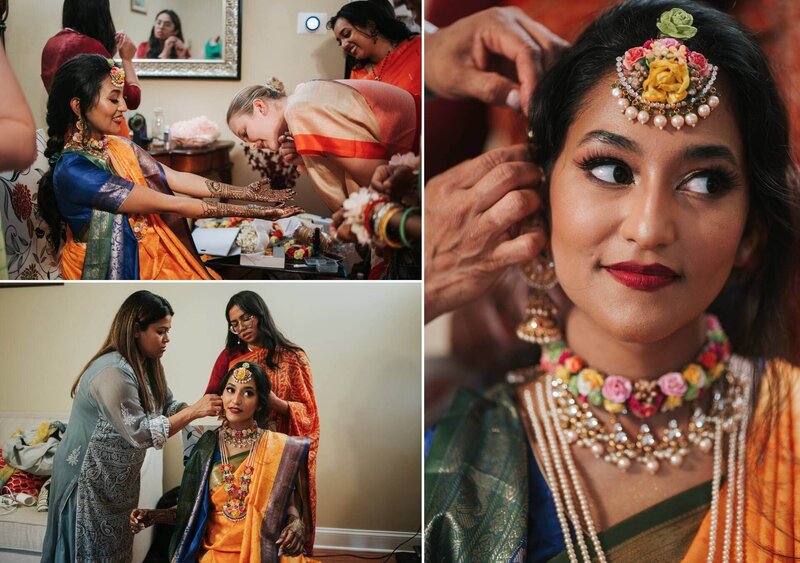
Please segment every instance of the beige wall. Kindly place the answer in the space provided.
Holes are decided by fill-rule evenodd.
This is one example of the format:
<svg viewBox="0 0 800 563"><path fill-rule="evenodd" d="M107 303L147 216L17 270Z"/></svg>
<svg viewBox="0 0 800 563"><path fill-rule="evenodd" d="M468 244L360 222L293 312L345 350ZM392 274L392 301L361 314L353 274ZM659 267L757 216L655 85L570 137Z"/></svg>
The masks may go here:
<svg viewBox="0 0 800 563"><path fill-rule="evenodd" d="M116 309L130 293L143 287L166 297L176 312L171 333L172 339L163 361L170 386L178 399L193 402L201 396L226 334L224 307L231 295L243 289L252 289L262 294L282 332L305 349L310 359L321 422L321 439L318 457L318 525L324 527L415 532L420 524L421 472L421 309L419 284L272 283L248 284L216 283L136 283L73 283L62 286L26 288L0 288L0 411L41 413L70 411L69 390L77 373L101 345ZM165 454L165 490L179 484L182 469L180 437L170 438Z"/></svg>
<svg viewBox="0 0 800 563"><path fill-rule="evenodd" d="M317 78L341 78L344 71L343 54L330 33L298 35L296 31L297 11L322 12L332 16L345 0L243 0L242 19L242 81L211 80L142 79L142 103L137 111L152 120L153 107L162 106L168 123L203 115L218 123L222 131L221 139L236 140L225 123L228 102L241 87L263 82L271 76L280 78L290 92L298 83ZM9 59L33 112L38 127L46 128L45 118L47 97L40 78L42 49L47 40L60 29L62 2L54 0L10 0L6 46ZM303 176L298 183L297 204L312 212L324 215L330 214L327 208L316 195L309 179ZM239 142L232 153L235 183L245 184L258 178L248 165ZM161 0L148 0L148 19L152 20L154 15L150 7ZM125 2L129 0L111 0L115 2Z"/></svg>

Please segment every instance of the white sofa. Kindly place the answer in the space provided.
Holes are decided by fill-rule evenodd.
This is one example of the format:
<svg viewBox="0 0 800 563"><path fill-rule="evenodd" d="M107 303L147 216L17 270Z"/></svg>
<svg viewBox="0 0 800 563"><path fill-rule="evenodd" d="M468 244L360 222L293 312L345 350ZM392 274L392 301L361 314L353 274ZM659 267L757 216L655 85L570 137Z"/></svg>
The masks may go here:
<svg viewBox="0 0 800 563"><path fill-rule="evenodd" d="M4 563L38 563L41 559L41 551L46 530L47 512L37 512L35 508L20 507L10 514L0 516L0 560ZM147 449L141 472L141 485L138 507L155 508L157 502L163 493L163 450ZM68 413L18 413L0 412L0 443L4 442L17 429L29 430L36 427L44 420L60 420L67 423ZM133 550L133 563L142 563L152 543L153 528L148 528L135 536Z"/></svg>

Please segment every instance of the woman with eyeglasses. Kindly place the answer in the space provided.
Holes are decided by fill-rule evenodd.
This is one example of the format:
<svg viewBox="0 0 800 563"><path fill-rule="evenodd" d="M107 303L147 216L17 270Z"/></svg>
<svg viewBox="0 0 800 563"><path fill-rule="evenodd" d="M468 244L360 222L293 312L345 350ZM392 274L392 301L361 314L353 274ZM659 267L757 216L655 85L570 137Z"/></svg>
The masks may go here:
<svg viewBox="0 0 800 563"><path fill-rule="evenodd" d="M308 359L304 351L285 337L277 327L264 300L254 291L241 291L230 298L225 310L228 332L225 348L220 354L213 368L207 388L218 390L225 376L236 363L244 361L259 364L266 372L271 382L272 388L269 395L270 416L268 422L268 429L292 436L305 436L311 440L308 456L309 489L313 530L316 520L316 457L319 440L319 417L314 395L312 376ZM313 532L306 539L306 553L312 553L314 537Z"/></svg>

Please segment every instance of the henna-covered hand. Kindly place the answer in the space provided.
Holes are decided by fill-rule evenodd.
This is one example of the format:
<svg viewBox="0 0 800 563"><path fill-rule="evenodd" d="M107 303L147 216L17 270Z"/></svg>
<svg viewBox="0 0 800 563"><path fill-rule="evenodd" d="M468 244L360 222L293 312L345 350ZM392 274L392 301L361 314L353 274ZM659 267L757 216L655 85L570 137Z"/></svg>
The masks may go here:
<svg viewBox="0 0 800 563"><path fill-rule="evenodd" d="M290 189L275 190L271 188L270 180L266 179L253 182L243 187L236 186L213 180L206 180L206 184L213 197L255 202L274 203L281 203L293 199L296 194L294 190Z"/></svg>
<svg viewBox="0 0 800 563"><path fill-rule="evenodd" d="M305 527L300 518L292 517L275 543L280 546L279 553L281 555L293 556L298 555L302 552L303 545L305 540Z"/></svg>
<svg viewBox="0 0 800 563"><path fill-rule="evenodd" d="M200 216L206 218L233 217L243 217L258 218L270 220L275 220L299 214L305 212L303 208L295 206L281 207L268 207L255 204L248 204L244 205L223 203L214 201L203 200L202 204L203 210Z"/></svg>

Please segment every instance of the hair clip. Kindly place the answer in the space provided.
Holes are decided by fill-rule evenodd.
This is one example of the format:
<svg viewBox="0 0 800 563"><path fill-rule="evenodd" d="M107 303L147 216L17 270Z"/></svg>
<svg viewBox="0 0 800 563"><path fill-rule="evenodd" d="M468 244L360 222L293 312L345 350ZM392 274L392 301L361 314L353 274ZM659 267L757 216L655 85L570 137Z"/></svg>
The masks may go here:
<svg viewBox="0 0 800 563"><path fill-rule="evenodd" d="M684 125L696 126L700 118L706 118L720 103L715 85L719 67L709 63L701 53L689 50L682 41L697 34L697 28L692 26L694 16L677 7L663 13L656 24L660 32L658 39L650 39L641 46L628 49L623 56L616 59L617 80L613 85L611 91L626 118L644 124L651 122L661 130L668 124L679 131Z"/></svg>
<svg viewBox="0 0 800 563"><path fill-rule="evenodd" d="M250 365L247 361L233 371L232 376L236 381L237 383L241 384L246 383L252 380L253 376L252 372L248 369Z"/></svg>
<svg viewBox="0 0 800 563"><path fill-rule="evenodd" d="M119 88L124 87L125 79L125 73L123 69L112 64L110 71L111 80L114 87Z"/></svg>

